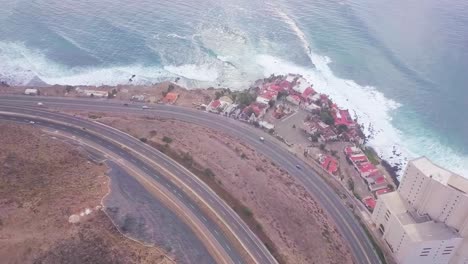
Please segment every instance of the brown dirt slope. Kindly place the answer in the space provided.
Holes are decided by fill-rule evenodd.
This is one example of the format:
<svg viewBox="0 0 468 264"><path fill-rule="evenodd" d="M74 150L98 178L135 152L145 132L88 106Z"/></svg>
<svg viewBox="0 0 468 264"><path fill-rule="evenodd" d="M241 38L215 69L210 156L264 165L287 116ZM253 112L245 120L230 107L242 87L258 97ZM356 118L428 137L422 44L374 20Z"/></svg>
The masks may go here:
<svg viewBox="0 0 468 264"><path fill-rule="evenodd" d="M105 175L106 168L87 161L81 153L67 143L53 139L32 126L24 125L16 125L0 122L0 257L1 263L163 263L167 261L159 249L145 246L126 238L119 233L105 214L98 207L108 189L107 185L108 179ZM75 224L68 223L70 215L82 213L87 207L92 212Z"/></svg>
<svg viewBox="0 0 468 264"><path fill-rule="evenodd" d="M179 152L181 156L190 156L198 164L211 169L218 184L248 208L248 214L252 214L261 225L261 228L273 242L276 249L281 254L281 258L287 263L352 263L352 258L348 248L333 223L316 202L293 178L254 150L228 135L196 125L174 120L150 119L130 116L128 117L102 117L100 121L125 131L139 138L143 137Z"/></svg>

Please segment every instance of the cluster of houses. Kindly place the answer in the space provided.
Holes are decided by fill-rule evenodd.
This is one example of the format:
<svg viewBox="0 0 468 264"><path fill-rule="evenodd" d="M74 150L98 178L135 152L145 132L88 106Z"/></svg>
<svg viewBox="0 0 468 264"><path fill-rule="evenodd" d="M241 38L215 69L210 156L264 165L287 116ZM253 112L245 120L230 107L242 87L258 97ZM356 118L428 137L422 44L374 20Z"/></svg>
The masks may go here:
<svg viewBox="0 0 468 264"><path fill-rule="evenodd" d="M344 109L341 109L329 99L327 95L320 94L319 96L311 97L315 99L304 108L312 114L304 121L302 129L311 140L315 138L321 142L325 142L341 140L358 144L363 144L365 137L356 121L352 118L348 110Z"/></svg>
<svg viewBox="0 0 468 264"><path fill-rule="evenodd" d="M377 197L382 194L392 191L388 182L383 174L376 166L371 163L363 151L359 148L355 146L348 146L344 148L344 153L347 159L353 166L358 172L362 179L367 183L369 191L375 194L376 198ZM372 211L374 209L376 202L374 198L370 196L366 197L362 200L368 209Z"/></svg>

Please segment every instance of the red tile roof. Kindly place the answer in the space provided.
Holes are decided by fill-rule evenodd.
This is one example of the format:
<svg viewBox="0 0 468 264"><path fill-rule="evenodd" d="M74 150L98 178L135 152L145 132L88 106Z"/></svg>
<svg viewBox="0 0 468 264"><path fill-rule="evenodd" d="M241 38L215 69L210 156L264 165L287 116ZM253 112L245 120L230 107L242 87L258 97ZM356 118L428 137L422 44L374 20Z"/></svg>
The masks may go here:
<svg viewBox="0 0 468 264"><path fill-rule="evenodd" d="M376 204L376 200L372 197L367 197L362 200L363 202L366 206L368 208L372 210L375 208Z"/></svg>
<svg viewBox="0 0 468 264"><path fill-rule="evenodd" d="M376 179L375 184L382 184L386 182L386 181L384 177L380 177Z"/></svg>
<svg viewBox="0 0 468 264"><path fill-rule="evenodd" d="M164 101L168 103L173 103L177 100L179 95L176 93L167 93L165 97L164 96Z"/></svg>
<svg viewBox="0 0 468 264"><path fill-rule="evenodd" d="M351 117L348 110L344 110L336 109L334 113L335 126L336 125L344 125L349 126L353 124L354 122Z"/></svg>
<svg viewBox="0 0 468 264"><path fill-rule="evenodd" d="M384 188L386 189L382 189L378 190L375 192L377 196L380 195L390 192L392 191L388 188Z"/></svg>
<svg viewBox="0 0 468 264"><path fill-rule="evenodd" d="M291 83L288 81L284 80L280 82L279 85L283 90L289 90L291 87Z"/></svg>
<svg viewBox="0 0 468 264"><path fill-rule="evenodd" d="M260 95L260 96L269 100L271 100L275 98L278 94L278 92L277 91L269 90L264 90Z"/></svg>
<svg viewBox="0 0 468 264"><path fill-rule="evenodd" d="M322 167L330 173L333 174L337 172L338 168L338 164L337 160L330 156L326 156L326 157L322 163Z"/></svg>
<svg viewBox="0 0 468 264"><path fill-rule="evenodd" d="M301 96L302 96L303 99L307 99L309 96L310 95L315 94L315 91L310 87L309 87L305 89Z"/></svg>
<svg viewBox="0 0 468 264"><path fill-rule="evenodd" d="M355 155L348 158L353 162L357 162L359 163L364 162L368 162L368 160L366 156L364 155Z"/></svg>
<svg viewBox="0 0 468 264"><path fill-rule="evenodd" d="M212 108L216 108L220 106L221 102L218 100L216 100L214 101L210 104L211 109Z"/></svg>
<svg viewBox="0 0 468 264"><path fill-rule="evenodd" d="M278 92L284 90L280 85L277 85L274 84L270 85L267 89L270 91L274 91Z"/></svg>
<svg viewBox="0 0 468 264"><path fill-rule="evenodd" d="M376 170L376 167L372 164L368 162L363 162L365 163L357 164L357 166L358 168L361 173L368 173L372 172Z"/></svg>

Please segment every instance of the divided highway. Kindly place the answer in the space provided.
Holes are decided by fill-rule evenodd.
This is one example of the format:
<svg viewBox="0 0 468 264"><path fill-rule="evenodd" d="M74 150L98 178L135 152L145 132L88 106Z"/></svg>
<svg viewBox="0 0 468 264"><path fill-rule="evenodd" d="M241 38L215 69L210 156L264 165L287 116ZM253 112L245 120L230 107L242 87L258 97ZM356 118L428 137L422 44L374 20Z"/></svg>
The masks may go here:
<svg viewBox="0 0 468 264"><path fill-rule="evenodd" d="M207 186L183 167L155 149L124 133L112 128L96 123L66 115L33 109L8 106L0 103L0 119L26 123L33 121L35 125L46 127L55 130L59 130L73 135L84 140L90 141L116 154L144 172L167 189L174 193L175 197L181 202L205 225L206 229L220 246L221 254L229 256L230 261L225 263L250 263L253 259L254 263L277 263L276 261L263 244L230 207L226 204ZM245 249L239 252L215 221L200 208L185 191L192 191L204 201L227 227ZM183 188L173 180L166 178L164 173L160 173L151 163L151 160L163 166L165 170L175 176L182 182ZM244 250L249 253L251 257L245 258Z"/></svg>
<svg viewBox="0 0 468 264"><path fill-rule="evenodd" d="M335 222L340 232L348 243L356 263L368 263L372 264L381 262L373 246L359 222L347 206L342 203L341 199L310 166L289 152L283 145L273 138L259 130L232 119L199 111L193 109L166 105L154 105L151 109L141 110L141 105L135 104L124 106L122 102L107 100L73 99L64 98L44 97L6 96L0 98L0 106L36 107L39 101L48 107L67 110L76 110L139 114L144 115L154 115L160 117L170 118L193 123L222 131L230 134L249 144L262 154L269 158L301 182L306 189L322 206ZM265 142L261 142L257 139L261 136L265 137ZM295 165L299 165L303 169L298 169ZM258 263L267 263L261 261Z"/></svg>

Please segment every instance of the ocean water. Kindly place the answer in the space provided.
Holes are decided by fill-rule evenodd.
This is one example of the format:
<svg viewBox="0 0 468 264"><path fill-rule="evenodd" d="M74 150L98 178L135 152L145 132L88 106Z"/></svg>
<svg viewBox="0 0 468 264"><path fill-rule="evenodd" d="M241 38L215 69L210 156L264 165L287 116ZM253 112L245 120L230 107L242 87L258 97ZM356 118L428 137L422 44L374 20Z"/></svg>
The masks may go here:
<svg viewBox="0 0 468 264"><path fill-rule="evenodd" d="M244 89L254 80L272 74L301 73L313 84L316 90L329 94L341 106L352 110L371 138L369 144L393 164L403 164L410 158L426 155L438 164L468 177L468 15L468 2L464 0L404 0L382 1L358 0L317 0L313 1L283 0L262 1L258 0L201 0L197 1L105 0L0 0L0 79L14 85L24 85L36 83L81 85L127 84L130 77L135 73L134 84L146 84L180 77L182 84L191 88L217 86Z"/></svg>

